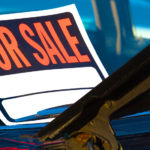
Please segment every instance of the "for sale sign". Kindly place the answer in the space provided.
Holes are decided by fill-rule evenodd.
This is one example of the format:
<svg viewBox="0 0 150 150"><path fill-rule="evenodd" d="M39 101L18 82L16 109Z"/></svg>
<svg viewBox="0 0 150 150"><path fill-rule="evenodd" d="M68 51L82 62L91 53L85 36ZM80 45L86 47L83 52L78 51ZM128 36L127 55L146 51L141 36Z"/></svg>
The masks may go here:
<svg viewBox="0 0 150 150"><path fill-rule="evenodd" d="M44 118L39 113L49 110L73 103L102 81L103 79L107 77L107 73L104 68L95 51L87 35L80 18L75 5L71 5L51 10L3 15L0 16L0 81L1 85L0 88L0 102L1 100L0 109L0 118L6 125L42 122L48 121Z"/></svg>

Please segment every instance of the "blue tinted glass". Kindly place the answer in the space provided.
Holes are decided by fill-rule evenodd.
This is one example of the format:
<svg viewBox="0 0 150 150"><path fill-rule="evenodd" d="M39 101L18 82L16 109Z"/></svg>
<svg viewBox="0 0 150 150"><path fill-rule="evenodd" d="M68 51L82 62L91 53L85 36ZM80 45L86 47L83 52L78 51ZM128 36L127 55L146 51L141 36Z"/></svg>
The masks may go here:
<svg viewBox="0 0 150 150"><path fill-rule="evenodd" d="M96 27L95 23L95 19L92 5L91 0L60 0L56 2L55 0L28 0L24 1L16 0L11 1L9 0L5 0L7 1L2 1L0 5L0 14L3 14L15 12L22 12L29 11L42 10L55 8L65 6L65 5L76 4L77 10L78 8L79 13L82 18L82 20L86 28L91 29L95 29ZM86 10L85 8L86 6Z"/></svg>
<svg viewBox="0 0 150 150"><path fill-rule="evenodd" d="M135 29L135 33L137 37L141 37L145 38L150 39L150 18L149 20L150 14L150 1L148 0L130 0L131 12L132 19Z"/></svg>

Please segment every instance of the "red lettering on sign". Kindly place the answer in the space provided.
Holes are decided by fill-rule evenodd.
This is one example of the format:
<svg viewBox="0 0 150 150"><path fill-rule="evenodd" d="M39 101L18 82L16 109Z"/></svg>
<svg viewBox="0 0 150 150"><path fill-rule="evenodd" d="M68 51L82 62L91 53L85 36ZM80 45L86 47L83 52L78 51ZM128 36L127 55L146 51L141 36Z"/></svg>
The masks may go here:
<svg viewBox="0 0 150 150"><path fill-rule="evenodd" d="M78 43L79 45L79 42L76 36L71 36L67 28L67 27L72 25L72 24L69 18L64 18L66 19L60 19L59 18L58 23L62 30L64 35L65 35L66 38L71 47L79 61L82 62L90 62L90 57L89 59L88 55L81 55L77 47L76 46Z"/></svg>
<svg viewBox="0 0 150 150"><path fill-rule="evenodd" d="M21 34L26 41L28 43L43 56L41 58L40 55L37 53L33 53L33 55L40 64L41 62L41 64L46 66L49 65L50 61L49 62L49 58L47 54L43 48L37 43L29 37L26 33L27 33L31 36L34 37L32 36L36 36L35 35L31 29L28 25L22 23L22 24L19 25L19 29Z"/></svg>
<svg viewBox="0 0 150 150"><path fill-rule="evenodd" d="M69 55L64 47L57 34L50 21L46 21L45 24L46 24L49 31L54 39L60 50L64 56L68 63L74 63L78 62L77 58L74 56L69 56Z"/></svg>
<svg viewBox="0 0 150 150"><path fill-rule="evenodd" d="M27 66L25 67L30 67L31 65L29 61L27 59L23 54L19 48L18 45L17 41L15 37L11 31L7 28L2 26L0 26L0 39L6 48L6 49L14 62L18 69L19 68L23 68L23 66L20 61L21 60L22 60L22 62ZM8 38L9 38L9 40L7 39ZM20 60L19 59L20 57ZM7 38L6 37L7 36Z"/></svg>
<svg viewBox="0 0 150 150"><path fill-rule="evenodd" d="M44 28L40 22L37 23L34 23L34 26L40 38L40 39L44 46L53 64L57 64L57 62L54 56L57 56L61 62L62 64L63 62L63 64L67 62L65 60L58 50L55 45L52 41L49 36L46 32Z"/></svg>
<svg viewBox="0 0 150 150"><path fill-rule="evenodd" d="M11 63L8 56L7 55L7 54L1 44L0 45L0 56L2 57L3 61L4 62L0 61L0 68L1 68L8 71L9 70L11 70Z"/></svg>

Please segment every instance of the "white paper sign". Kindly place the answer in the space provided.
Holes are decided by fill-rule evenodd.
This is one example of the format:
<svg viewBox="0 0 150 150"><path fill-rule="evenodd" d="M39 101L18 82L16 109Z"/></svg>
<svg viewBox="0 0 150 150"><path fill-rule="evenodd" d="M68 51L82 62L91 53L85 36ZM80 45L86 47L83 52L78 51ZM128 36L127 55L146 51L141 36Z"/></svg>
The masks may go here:
<svg viewBox="0 0 150 150"><path fill-rule="evenodd" d="M0 118L6 125L10 125L32 123L38 123L50 121L52 119L47 119L42 116L37 116L42 112L49 109L74 103L75 102L103 80L108 75L93 47L88 37L78 13L75 4L63 7L49 10L20 13L14 14L0 15L0 84L1 82L0 91ZM57 114L57 109L52 109L56 111Z"/></svg>

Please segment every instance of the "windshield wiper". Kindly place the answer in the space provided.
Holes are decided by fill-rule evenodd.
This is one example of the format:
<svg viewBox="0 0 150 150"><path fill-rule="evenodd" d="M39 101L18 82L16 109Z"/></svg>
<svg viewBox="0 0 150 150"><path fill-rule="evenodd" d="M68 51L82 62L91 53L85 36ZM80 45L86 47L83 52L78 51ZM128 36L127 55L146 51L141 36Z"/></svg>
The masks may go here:
<svg viewBox="0 0 150 150"><path fill-rule="evenodd" d="M41 129L41 131L37 133L36 137L44 141L50 140L54 140L61 137L64 137L67 150L71 149L72 150L89 150L89 141L92 141L92 145L94 145L100 149L109 150L118 150L120 147L115 137L115 134L110 124L110 120L115 119L122 117L126 115L130 115L134 113L150 110L150 49L150 45L130 61L109 77L106 79L91 91L70 107L45 127Z"/></svg>

